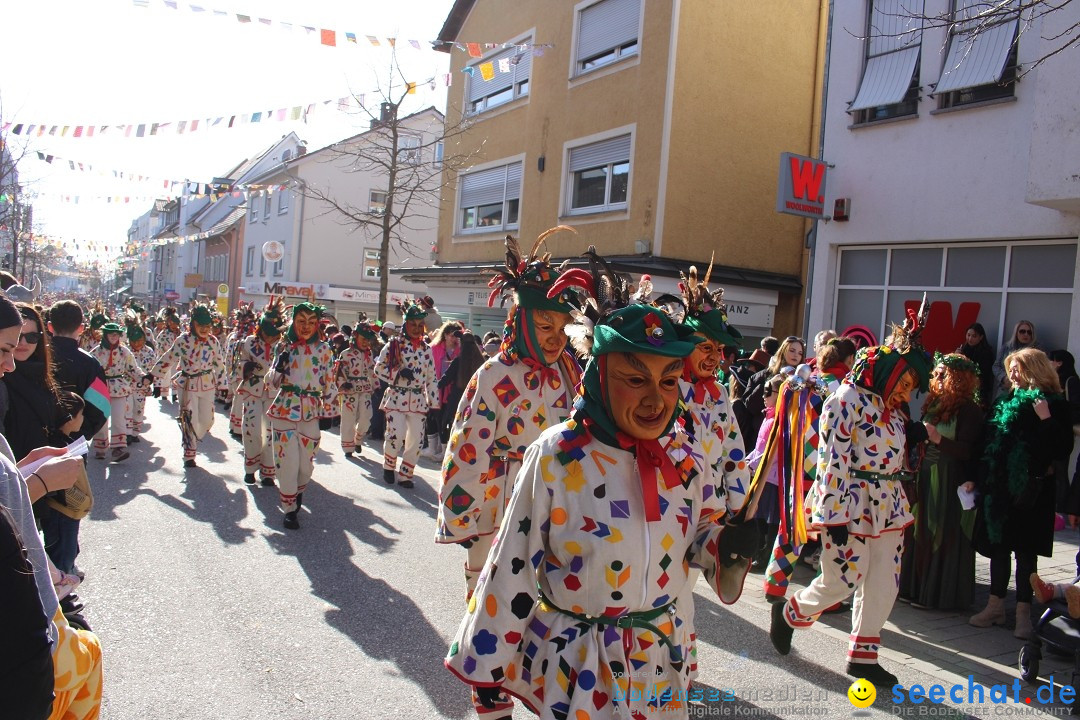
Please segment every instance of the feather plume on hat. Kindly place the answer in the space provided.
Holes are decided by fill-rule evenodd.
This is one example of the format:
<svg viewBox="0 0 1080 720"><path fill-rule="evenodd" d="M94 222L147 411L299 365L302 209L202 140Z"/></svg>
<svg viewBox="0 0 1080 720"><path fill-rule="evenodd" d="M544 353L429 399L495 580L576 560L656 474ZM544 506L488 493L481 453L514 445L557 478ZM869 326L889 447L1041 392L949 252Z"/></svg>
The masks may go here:
<svg viewBox="0 0 1080 720"><path fill-rule="evenodd" d="M573 290L581 296L580 309L571 310L572 322L563 329L575 350L582 356L591 354L594 341L595 326L603 321L612 313L630 304L630 284L628 276L614 272L605 259L596 252L595 246L590 246L583 256L588 258L589 268L573 268L565 270L548 291L548 296L552 297L567 290Z"/></svg>
<svg viewBox="0 0 1080 720"><path fill-rule="evenodd" d="M549 251L539 256L539 249L548 237L559 232L566 231L576 234L576 230L569 226L561 225L546 230L537 237L527 255L523 256L517 239L508 234L505 238L506 253L503 267L496 269L489 280L488 285L491 290L487 303L488 307L493 307L497 298L503 307L509 299L512 303L520 304L522 293L531 291L540 294L540 298L551 297L548 292L551 283L560 273L565 265L555 268L551 267Z"/></svg>

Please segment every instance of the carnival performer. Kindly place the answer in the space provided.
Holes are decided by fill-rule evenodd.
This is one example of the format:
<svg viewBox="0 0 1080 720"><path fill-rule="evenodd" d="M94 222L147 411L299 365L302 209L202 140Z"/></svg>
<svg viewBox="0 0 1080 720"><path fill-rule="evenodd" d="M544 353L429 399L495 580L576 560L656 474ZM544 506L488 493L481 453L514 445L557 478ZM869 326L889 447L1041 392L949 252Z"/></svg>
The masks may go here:
<svg viewBox="0 0 1080 720"><path fill-rule="evenodd" d="M130 396L130 409L127 436L128 444L142 442L140 437L145 417L145 406L146 398L152 393L152 385L147 382L141 382L136 384ZM155 349L147 341L144 327L134 318L128 318L126 334L129 346L140 368L153 368L157 355Z"/></svg>
<svg viewBox="0 0 1080 720"><path fill-rule="evenodd" d="M91 316L89 326L89 331L82 334L79 339L80 347L88 352L92 352L101 342L101 328L110 321L99 302L96 306Z"/></svg>
<svg viewBox="0 0 1080 720"><path fill-rule="evenodd" d="M586 717L596 720L648 715L686 719L692 630L680 601L691 566L701 568L713 589L725 599L741 592L742 573L730 573L724 564L752 551L758 540L756 524L729 527L724 495L696 440L679 423L679 383L685 358L695 345L689 329L676 326L656 307L627 303L629 287L589 248L591 270L567 269L547 293L554 298L569 287L584 287L589 296L579 322L566 328L578 351L591 355L583 377L583 389L570 419L546 430L525 452L508 511L445 663L452 672L475 688L482 703L493 707L503 688L543 718Z"/></svg>
<svg viewBox="0 0 1080 720"><path fill-rule="evenodd" d="M284 528L299 529L298 513L303 501L303 494L312 477L314 456L320 441L319 421L325 403L331 402L335 391L332 372L333 358L330 345L318 337L319 319L326 310L321 306L306 302L293 306L291 323L278 347L279 352L272 371L267 375L266 382L277 393L267 412L272 427L281 507L284 513Z"/></svg>
<svg viewBox="0 0 1080 720"><path fill-rule="evenodd" d="M350 335L347 348L342 351L335 362L333 376L338 388L340 403L340 436L341 446L346 457L352 457L353 453L362 453L362 444L371 420L371 395L375 387L374 360L371 349L378 332L361 317Z"/></svg>
<svg viewBox="0 0 1080 720"><path fill-rule="evenodd" d="M172 385L180 391L178 421L181 431L185 469L197 466L195 460L197 444L212 427L214 419L214 395L217 387L225 382L224 364L221 349L216 339L211 336L213 317L208 307L197 304L192 311L188 330L180 335L171 346L164 350L155 364L154 376L170 374L178 367L178 371L171 378Z"/></svg>
<svg viewBox="0 0 1080 720"><path fill-rule="evenodd" d="M917 498L913 499L915 521L911 541L906 548L899 595L917 607L966 610L971 603L975 584L975 552L971 541L976 511L962 507L957 491L961 487L971 493L979 476L984 422L978 399L980 380L977 365L962 354L937 355L921 420L927 428L928 438L920 469Z"/></svg>
<svg viewBox="0 0 1080 720"><path fill-rule="evenodd" d="M265 384L265 377L275 363L275 349L281 337L281 327L284 321L284 311L282 299L271 296L263 312L254 334L242 340L237 351L237 362L241 369L242 378L236 389L235 395L242 403L242 433L245 461L245 484L254 485L256 481L255 473L259 470L262 486L273 486L276 475L276 467L271 423L267 413L276 391Z"/></svg>
<svg viewBox="0 0 1080 720"><path fill-rule="evenodd" d="M177 308L170 306L163 309L159 315L159 319L164 323L164 328L158 332L154 339L154 345L159 353L171 348L180 334L180 319ZM176 390L171 376L164 376L159 374L152 396L159 399L163 393L175 403L177 401Z"/></svg>
<svg viewBox="0 0 1080 720"><path fill-rule="evenodd" d="M229 334L225 349L225 354L228 378L225 396L230 408L230 435L242 440L243 400L236 390L243 380L243 368L240 354L241 344L255 333L255 316L252 303L241 303L235 312L233 331Z"/></svg>
<svg viewBox="0 0 1080 720"><path fill-rule="evenodd" d="M909 422L903 411L914 388L926 389L932 362L919 343L926 304L917 316L913 311L903 327L894 327L889 344L862 349L850 374L824 402L820 420L819 465L816 478L807 498L808 525L824 533L821 574L785 602L772 605L770 638L778 653L789 654L794 629L810 628L822 612L855 592L846 673L881 687L892 687L898 680L878 663L879 635L896 599L905 528L913 521L901 481L913 477L905 465L909 431L914 442L926 437L921 425Z"/></svg>
<svg viewBox="0 0 1080 720"><path fill-rule="evenodd" d="M419 455L425 416L437 394L437 381L431 352L425 340L425 311L419 304L407 304L401 309L405 324L403 336L394 336L381 351L375 365L375 376L387 385L380 407L386 414L386 426L384 443L383 478L386 483L393 484L396 476L400 487L412 489L415 464ZM400 458L400 470L396 467Z"/></svg>
<svg viewBox="0 0 1080 720"><path fill-rule="evenodd" d="M983 461L986 467L985 478L980 486L982 521L975 538L977 550L990 558L990 593L986 608L970 618L969 623L977 628L1005 624L1004 601L1012 572L1012 555L1016 554L1016 614L1014 637L1026 639L1032 634L1031 609L1032 589L1030 578L1038 569L1038 555L1051 556L1053 551L1056 488L1055 461L1067 460L1072 450L1071 414L1056 372L1043 350L1028 346L1004 357L1004 369L1013 387L997 399L988 423Z"/></svg>
<svg viewBox="0 0 1080 720"><path fill-rule="evenodd" d="M109 391L111 408L110 421L96 433L93 444L96 458L104 460L106 456L106 448L110 450L109 458L113 463L127 459L130 455L127 449L130 424L131 398L141 384L145 384L153 378L146 374L129 348L120 342L125 331L118 323L109 322L101 325L101 342L91 353L103 368Z"/></svg>
<svg viewBox="0 0 1080 720"><path fill-rule="evenodd" d="M538 255L539 248L552 233L571 229L562 225L540 234L527 255L522 256L516 238L506 236L506 264L490 280L489 308L497 301L511 301L500 351L484 362L470 380L457 407L443 463L435 543L459 543L467 552L464 565L466 602L472 596L476 581L502 522L526 449L545 430L569 418L580 377L579 365L569 352L563 328L570 322L570 310L576 309L574 294L568 291L549 299L546 294L561 273L550 265L550 254ZM473 705L482 717L498 717L511 711L514 703L506 696L499 697L491 710L480 705L474 691Z"/></svg>

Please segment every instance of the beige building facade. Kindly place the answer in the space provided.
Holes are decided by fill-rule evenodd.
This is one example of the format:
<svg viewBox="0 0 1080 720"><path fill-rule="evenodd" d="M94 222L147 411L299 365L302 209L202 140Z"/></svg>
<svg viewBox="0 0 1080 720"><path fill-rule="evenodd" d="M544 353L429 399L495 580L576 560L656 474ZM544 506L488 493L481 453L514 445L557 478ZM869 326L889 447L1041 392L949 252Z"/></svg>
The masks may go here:
<svg viewBox="0 0 1080 720"><path fill-rule="evenodd" d="M445 315L462 318L478 331L496 328L505 312L487 309L482 270L503 257L503 238L510 232L526 245L543 230L562 223L577 230L552 236L547 246L555 258L576 257L590 245L634 277L649 272L658 292L674 290L681 270L693 263L704 269L715 252L714 286L721 286L736 310L732 319L749 337L791 332L800 326L807 222L774 211L780 152L816 153L826 2L762 0L751 3L721 3L674 0L552 0L523 3L512 0L458 0L446 21L440 39L447 43L453 77L447 112L448 128L465 119L469 129L446 140L446 156L469 157L469 165L458 173L447 169L439 214L438 264L403 274L425 282Z"/></svg>

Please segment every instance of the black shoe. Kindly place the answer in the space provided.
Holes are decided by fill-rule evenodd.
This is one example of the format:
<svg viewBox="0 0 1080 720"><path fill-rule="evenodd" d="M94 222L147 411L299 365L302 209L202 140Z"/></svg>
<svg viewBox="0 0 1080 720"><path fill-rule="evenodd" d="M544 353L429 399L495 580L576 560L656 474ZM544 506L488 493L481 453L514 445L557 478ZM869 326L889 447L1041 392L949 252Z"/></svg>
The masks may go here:
<svg viewBox="0 0 1080 720"><path fill-rule="evenodd" d="M196 463L194 459L188 459L184 461L184 467L187 468L192 468L196 467Z"/></svg>
<svg viewBox="0 0 1080 720"><path fill-rule="evenodd" d="M388 484L395 484L395 469L390 469L384 468L383 473L383 477L384 481Z"/></svg>
<svg viewBox="0 0 1080 720"><path fill-rule="evenodd" d="M771 606L771 622L769 634L771 642L776 650L782 655L790 654L793 633L794 629L788 625L784 617L786 603L777 603Z"/></svg>
<svg viewBox="0 0 1080 720"><path fill-rule="evenodd" d="M877 688L891 688L898 684L898 678L884 669L878 663L870 664L866 664L847 662L846 673L850 676L867 680Z"/></svg>
<svg viewBox="0 0 1080 720"><path fill-rule="evenodd" d="M242 440L242 434L240 433L230 431L230 436L235 439L240 440Z"/></svg>
<svg viewBox="0 0 1080 720"><path fill-rule="evenodd" d="M129 445L141 442L141 438L136 435L126 435L128 445Z"/></svg>
<svg viewBox="0 0 1080 720"><path fill-rule="evenodd" d="M412 479L405 478L398 481L398 485L403 488L407 489L411 489L414 487L414 483Z"/></svg>
<svg viewBox="0 0 1080 720"><path fill-rule="evenodd" d="M256 480L254 473L247 473L244 477L245 484L250 485L256 485Z"/></svg>
<svg viewBox="0 0 1080 720"><path fill-rule="evenodd" d="M297 529L300 527L297 516L297 511L285 512L283 524L286 529Z"/></svg>
<svg viewBox="0 0 1080 720"><path fill-rule="evenodd" d="M297 508L297 512L299 511L302 506L303 500L303 494L302 492L297 495L297 502L296 500Z"/></svg>
<svg viewBox="0 0 1080 720"><path fill-rule="evenodd" d="M265 476L261 476L261 485L266 487L270 487L274 486L274 478Z"/></svg>
<svg viewBox="0 0 1080 720"><path fill-rule="evenodd" d="M344 456L351 459L353 456L353 451L344 451Z"/></svg>

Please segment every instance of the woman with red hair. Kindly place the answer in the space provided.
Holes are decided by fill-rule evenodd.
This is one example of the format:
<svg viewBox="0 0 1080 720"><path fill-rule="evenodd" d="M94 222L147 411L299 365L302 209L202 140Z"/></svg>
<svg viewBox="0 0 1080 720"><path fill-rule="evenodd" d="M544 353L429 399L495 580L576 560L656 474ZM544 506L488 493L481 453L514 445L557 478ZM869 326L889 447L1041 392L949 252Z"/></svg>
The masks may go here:
<svg viewBox="0 0 1080 720"><path fill-rule="evenodd" d="M971 604L975 582L975 553L971 540L976 510L962 507L958 491L971 492L978 476L984 421L978 402L979 376L976 364L962 354L952 353L938 358L930 380L928 396L924 405L923 420L928 436L918 480L914 531L906 548L899 596L917 607L948 609L965 609Z"/></svg>

